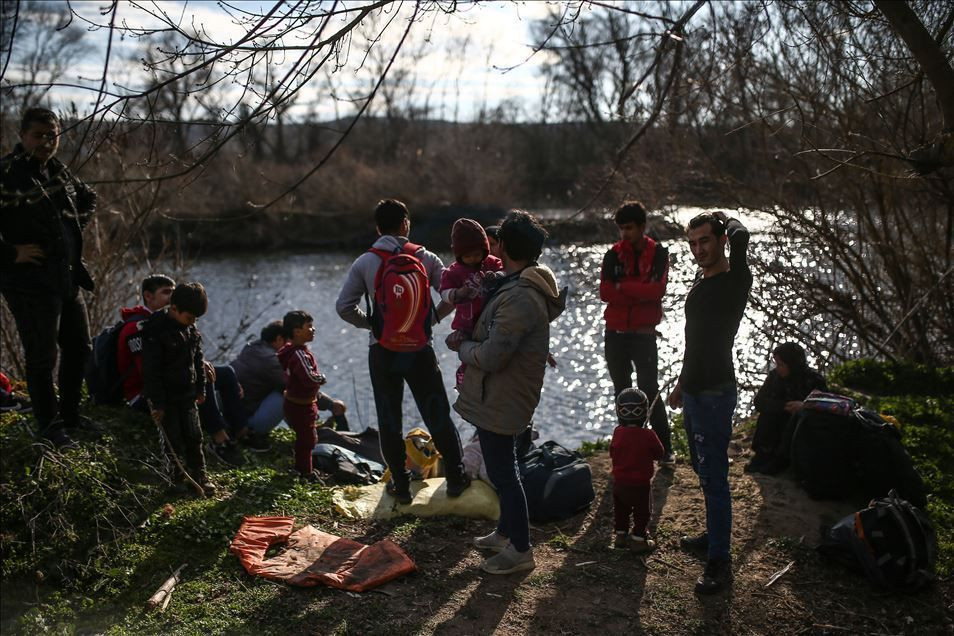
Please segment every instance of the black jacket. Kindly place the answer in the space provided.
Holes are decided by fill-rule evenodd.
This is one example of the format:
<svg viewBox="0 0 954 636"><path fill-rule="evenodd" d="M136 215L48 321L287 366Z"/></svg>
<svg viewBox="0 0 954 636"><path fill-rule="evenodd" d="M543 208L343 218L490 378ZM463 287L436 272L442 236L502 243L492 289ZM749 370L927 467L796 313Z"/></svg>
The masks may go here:
<svg viewBox="0 0 954 636"><path fill-rule="evenodd" d="M143 393L153 409L162 410L169 403L191 402L204 393L205 381L201 335L194 326L185 327L170 316L167 308L157 312L142 322L142 357Z"/></svg>
<svg viewBox="0 0 954 636"><path fill-rule="evenodd" d="M93 281L82 259L83 243L82 230L95 211L96 193L71 174L63 163L53 157L47 161L48 179L41 172L41 164L27 155L19 143L12 153L0 159L0 289L29 293L75 293L77 286L92 291ZM39 244L45 255L42 264L15 264L16 253L15 244Z"/></svg>
<svg viewBox="0 0 954 636"><path fill-rule="evenodd" d="M804 401L808 394L813 390L827 391L826 379L814 369L807 369L801 373L783 379L774 368L769 374L754 398L754 406L759 413L772 415L781 414L787 415L784 409L786 403L790 401Z"/></svg>

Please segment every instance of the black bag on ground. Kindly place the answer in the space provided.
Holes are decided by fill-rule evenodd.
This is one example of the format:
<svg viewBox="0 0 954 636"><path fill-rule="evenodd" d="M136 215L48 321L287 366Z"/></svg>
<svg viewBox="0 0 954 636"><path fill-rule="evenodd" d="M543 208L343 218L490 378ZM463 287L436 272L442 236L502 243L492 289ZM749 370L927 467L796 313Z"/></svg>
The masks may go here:
<svg viewBox="0 0 954 636"><path fill-rule="evenodd" d="M868 499L880 496L892 489L896 489L900 495L918 506L926 506L926 489L902 443L896 427L882 419L876 414L858 409L848 416L803 409L797 420L791 442L790 459L797 480L811 497L821 499L842 499L858 493Z"/></svg>
<svg viewBox="0 0 954 636"><path fill-rule="evenodd" d="M334 448L327 454L314 454L314 464L321 472L329 474L335 484L348 485L371 485L380 481L384 471L376 470L365 461L360 461L360 456L356 457L354 462L350 456L338 448Z"/></svg>
<svg viewBox="0 0 954 636"><path fill-rule="evenodd" d="M123 403L123 393L122 388L123 382L131 371L132 367L120 371L118 367L118 349L120 333L125 325L130 322L139 322L147 316L139 314L120 321L105 329L92 339L92 351L88 357L84 374L89 394L94 403L98 405L117 405Z"/></svg>
<svg viewBox="0 0 954 636"><path fill-rule="evenodd" d="M817 549L820 554L858 571L864 572L872 582L883 587L899 589L915 589L933 581L937 554L936 536L930 521L922 511L900 497L893 490L885 497L872 501L867 508L848 516L829 528L822 528L822 542Z"/></svg>
<svg viewBox="0 0 954 636"><path fill-rule="evenodd" d="M595 498L590 467L581 454L568 450L551 440L528 452L520 465L521 476L526 496L530 520L540 522L561 520L572 516L579 511L586 508Z"/></svg>

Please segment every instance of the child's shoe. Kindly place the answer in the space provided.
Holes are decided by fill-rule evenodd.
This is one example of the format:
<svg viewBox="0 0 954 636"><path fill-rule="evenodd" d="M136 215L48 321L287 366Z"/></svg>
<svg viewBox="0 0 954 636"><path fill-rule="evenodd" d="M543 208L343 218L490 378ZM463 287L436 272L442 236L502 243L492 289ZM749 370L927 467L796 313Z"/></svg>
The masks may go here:
<svg viewBox="0 0 954 636"><path fill-rule="evenodd" d="M631 533L628 537L630 550L635 554L644 554L653 551L655 548L655 544L654 540L639 536Z"/></svg>
<svg viewBox="0 0 954 636"><path fill-rule="evenodd" d="M310 473L304 474L300 474L299 478L302 483L320 485L325 485L325 483L317 471L313 471Z"/></svg>
<svg viewBox="0 0 954 636"><path fill-rule="evenodd" d="M612 546L613 549L625 549L628 547L627 542L627 531L615 531Z"/></svg>

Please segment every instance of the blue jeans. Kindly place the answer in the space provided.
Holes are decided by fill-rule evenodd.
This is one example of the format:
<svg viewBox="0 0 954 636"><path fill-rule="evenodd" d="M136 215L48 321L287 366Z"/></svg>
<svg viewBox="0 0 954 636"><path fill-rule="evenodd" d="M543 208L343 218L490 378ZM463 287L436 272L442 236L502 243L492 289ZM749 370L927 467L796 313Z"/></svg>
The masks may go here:
<svg viewBox="0 0 954 636"><path fill-rule="evenodd" d="M247 426L247 419L244 413L239 395L239 385L237 377L231 366L214 366L216 377L214 384L206 382L206 398L203 404L198 407L199 416L203 429L210 435L222 430L226 431L233 439L237 433Z"/></svg>
<svg viewBox="0 0 954 636"><path fill-rule="evenodd" d="M477 427L477 432L484 461L489 477L497 492L500 504L500 514L497 530L499 535L509 538L515 549L520 552L530 549L528 511L524 489L520 478L515 449L516 436L499 434Z"/></svg>
<svg viewBox="0 0 954 636"><path fill-rule="evenodd" d="M706 507L706 526L709 544L708 557L712 559L729 558L732 519L731 514L731 498L728 480L728 449L732 427L732 418L737 402L737 390L734 386L720 392L708 392L696 394L683 393L684 418L693 469L697 473L704 496Z"/></svg>
<svg viewBox="0 0 954 636"><path fill-rule="evenodd" d="M258 406L254 414L248 417L248 425L250 430L258 434L268 434L281 423L283 416L283 396L281 392L275 391L266 396Z"/></svg>

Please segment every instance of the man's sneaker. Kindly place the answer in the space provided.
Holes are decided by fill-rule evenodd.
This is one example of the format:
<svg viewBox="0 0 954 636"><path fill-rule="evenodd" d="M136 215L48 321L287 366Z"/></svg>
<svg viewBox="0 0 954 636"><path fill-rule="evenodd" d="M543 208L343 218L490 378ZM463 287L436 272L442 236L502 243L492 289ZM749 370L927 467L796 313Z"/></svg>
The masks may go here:
<svg viewBox="0 0 954 636"><path fill-rule="evenodd" d="M393 481L389 481L386 487L386 492L397 500L398 503L404 505L409 505L412 501L412 496L410 492L409 484L406 483L400 486L396 485Z"/></svg>
<svg viewBox="0 0 954 636"><path fill-rule="evenodd" d="M462 474L459 478L453 480L447 479L446 484L446 493L449 498L458 498L471 484L471 479L466 474Z"/></svg>
<svg viewBox="0 0 954 636"><path fill-rule="evenodd" d="M252 433L242 440L242 443L249 451L257 453L262 453L270 451L271 447L268 440L268 435L256 433Z"/></svg>
<svg viewBox="0 0 954 636"><path fill-rule="evenodd" d="M653 551L656 545L654 540L632 534L628 534L629 548L635 554L644 554Z"/></svg>
<svg viewBox="0 0 954 636"><path fill-rule="evenodd" d="M481 568L483 571L491 574L507 574L522 571L528 571L535 568L535 564L532 547L525 552L518 552L511 543L509 544L495 555L487 559L482 563Z"/></svg>
<svg viewBox="0 0 954 636"><path fill-rule="evenodd" d="M43 433L42 437L51 443L56 449L64 449L75 448L78 446L77 442L70 437L62 428L57 427L49 430Z"/></svg>
<svg viewBox="0 0 954 636"><path fill-rule="evenodd" d="M213 455L217 459L225 465L235 467L244 465L244 459L235 444L226 442L221 444L217 444L210 441L206 446L207 451Z"/></svg>
<svg viewBox="0 0 954 636"><path fill-rule="evenodd" d="M676 456L674 452L668 452L659 462L660 466L665 467L671 467L675 465L676 461Z"/></svg>
<svg viewBox="0 0 954 636"><path fill-rule="evenodd" d="M499 534L498 534L496 530L487 535L473 538L473 541L474 548L492 550L495 552L499 552L506 548L510 543L509 539Z"/></svg>
<svg viewBox="0 0 954 636"><path fill-rule="evenodd" d="M66 419L62 420L63 425L65 428L94 433L101 433L105 431L105 427L104 426L85 416L79 415L72 419Z"/></svg>
<svg viewBox="0 0 954 636"><path fill-rule="evenodd" d="M627 533L624 529L624 531L615 531L612 546L613 549L627 549Z"/></svg>
<svg viewBox="0 0 954 636"><path fill-rule="evenodd" d="M706 532L703 533L694 537L686 536L681 537L680 542L680 547L685 551L698 555L707 555L709 544L708 536Z"/></svg>
<svg viewBox="0 0 954 636"><path fill-rule="evenodd" d="M728 559L721 558L708 560L705 569L698 579L695 585L695 591L699 594L710 594L719 591L725 584L730 574L729 562Z"/></svg>

